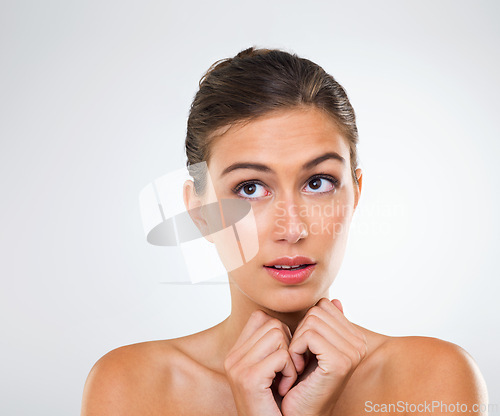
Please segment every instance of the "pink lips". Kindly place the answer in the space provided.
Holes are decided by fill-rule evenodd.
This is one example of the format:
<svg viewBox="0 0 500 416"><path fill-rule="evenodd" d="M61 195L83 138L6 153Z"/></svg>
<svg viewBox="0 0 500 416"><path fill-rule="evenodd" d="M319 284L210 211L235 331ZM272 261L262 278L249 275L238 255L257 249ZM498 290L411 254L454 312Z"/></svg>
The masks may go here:
<svg viewBox="0 0 500 416"><path fill-rule="evenodd" d="M286 270L282 269L280 270L269 267L265 267L266 271L275 279L283 283L288 284L297 284L301 283L307 279L311 274L315 267L315 264L311 264L301 269L293 270Z"/></svg>
<svg viewBox="0 0 500 416"><path fill-rule="evenodd" d="M264 265L267 272L275 279L286 284L298 284L303 282L310 276L314 269L316 264L314 260L304 256L296 256L294 257L280 257ZM279 269L271 267L276 265L293 266L302 266L301 268L291 269Z"/></svg>

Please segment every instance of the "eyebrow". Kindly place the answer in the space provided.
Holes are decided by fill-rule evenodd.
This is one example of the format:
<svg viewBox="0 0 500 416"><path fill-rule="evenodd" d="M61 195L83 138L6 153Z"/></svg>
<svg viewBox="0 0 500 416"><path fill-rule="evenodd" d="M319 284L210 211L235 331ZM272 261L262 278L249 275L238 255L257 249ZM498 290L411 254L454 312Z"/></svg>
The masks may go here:
<svg viewBox="0 0 500 416"><path fill-rule="evenodd" d="M266 165L258 163L250 162L239 162L231 165L224 169L220 176L221 177L237 169L253 169L258 171L270 173L274 173L272 169ZM302 170L308 170L320 163L327 160L339 160L344 166L346 162L344 158L335 152L328 152L307 162L302 166Z"/></svg>

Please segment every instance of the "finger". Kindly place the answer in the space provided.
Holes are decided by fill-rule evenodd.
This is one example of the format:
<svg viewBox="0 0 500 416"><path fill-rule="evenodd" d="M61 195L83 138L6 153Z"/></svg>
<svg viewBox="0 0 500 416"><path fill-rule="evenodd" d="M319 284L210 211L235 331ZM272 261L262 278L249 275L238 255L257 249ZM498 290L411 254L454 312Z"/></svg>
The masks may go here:
<svg viewBox="0 0 500 416"><path fill-rule="evenodd" d="M289 353L287 352L286 359L286 363L284 367L279 371L282 373L282 377L278 386L278 392L281 396L285 396L289 390L290 390L297 379L297 372Z"/></svg>
<svg viewBox="0 0 500 416"><path fill-rule="evenodd" d="M271 318L264 311L260 310L255 310L250 316L240 335L237 340L232 349L237 349L247 341L257 329L261 327L261 326Z"/></svg>
<svg viewBox="0 0 500 416"><path fill-rule="evenodd" d="M305 353L309 349L316 357L318 363L318 367L326 374L345 375L352 369L353 365L349 357L344 354L314 330L309 329L296 339L292 340L289 350L290 355L295 364L294 356L301 355Z"/></svg>
<svg viewBox="0 0 500 416"><path fill-rule="evenodd" d="M327 311L319 307L312 307L308 312L301 322L300 322L299 326L295 332L293 337L299 336L301 332L305 331L305 325L307 324L310 317L317 317L324 321L327 325L334 329L345 338L355 343L359 340L364 340L364 337L362 333L351 324L349 326L343 325L342 320L337 316L332 315ZM335 306L331 305L332 308L336 308ZM349 327L352 325L352 329ZM311 325L309 321L309 326Z"/></svg>
<svg viewBox="0 0 500 416"><path fill-rule="evenodd" d="M299 328L295 332L289 347L290 353L299 374L301 374L307 365L302 354L296 353L292 347L294 340L302 336L303 333L309 330L313 330L318 333L333 346L337 348L340 352L350 359L351 362L357 365L363 360L367 353L367 345L366 338L363 333L358 330L358 334L354 335L340 324L337 319L324 310L318 307L313 307L308 313L301 323Z"/></svg>
<svg viewBox="0 0 500 416"><path fill-rule="evenodd" d="M264 359L259 362L255 367L258 373L263 374L262 379L264 383L263 387L267 388L270 387L277 373L281 372L282 377L278 386L278 392L282 397L288 392L295 382L297 378L297 374L289 353L284 349L279 349L270 354Z"/></svg>
<svg viewBox="0 0 500 416"><path fill-rule="evenodd" d="M355 336L359 337L364 338L364 336L344 315L341 311L326 298L322 298L315 306L327 312L334 317L338 318L338 322L345 328Z"/></svg>
<svg viewBox="0 0 500 416"><path fill-rule="evenodd" d="M310 317L313 316L320 318L325 322L331 327L336 329L338 333L342 333L346 337L350 337L355 336L354 333L347 328L342 324L337 316L333 316L328 312L318 306L314 306L306 314L299 324L295 332L294 333L293 338L300 336L303 331L304 331ZM337 308L336 307L332 305L333 308Z"/></svg>
<svg viewBox="0 0 500 416"><path fill-rule="evenodd" d="M366 347L363 340L355 337L348 333L341 333L337 331L337 328L331 326L326 323L319 317L315 315L310 315L307 319L304 325L296 336L298 338L306 331L310 329L315 331L329 343L337 348L341 352L350 358L353 363L359 363L364 356L365 355ZM293 349L291 344L289 348L293 358Z"/></svg>
<svg viewBox="0 0 500 416"><path fill-rule="evenodd" d="M284 333L288 346L291 339L291 333L289 328L281 321L268 315L264 312L259 310L253 313L252 314L244 330L235 344L228 354L228 357L231 362L236 362L240 360L258 340L264 336L267 332L273 328L278 328ZM256 325L260 323L260 327ZM252 329L252 333L248 332ZM254 322L250 322L251 319Z"/></svg>
<svg viewBox="0 0 500 416"><path fill-rule="evenodd" d="M291 340L291 334L289 328L278 319L269 317L269 318L261 327L257 328L253 334L236 350L233 352L234 360L238 361L243 356L263 337L270 331L273 329L279 330L282 334L284 338L287 348Z"/></svg>
<svg viewBox="0 0 500 416"><path fill-rule="evenodd" d="M333 299L332 302L344 315L343 307L342 304L339 299Z"/></svg>
<svg viewBox="0 0 500 416"><path fill-rule="evenodd" d="M271 328L264 336L260 337L257 341L246 353L240 360L248 365L253 365L261 361L276 350L281 349L288 350L288 341L283 331L278 328Z"/></svg>

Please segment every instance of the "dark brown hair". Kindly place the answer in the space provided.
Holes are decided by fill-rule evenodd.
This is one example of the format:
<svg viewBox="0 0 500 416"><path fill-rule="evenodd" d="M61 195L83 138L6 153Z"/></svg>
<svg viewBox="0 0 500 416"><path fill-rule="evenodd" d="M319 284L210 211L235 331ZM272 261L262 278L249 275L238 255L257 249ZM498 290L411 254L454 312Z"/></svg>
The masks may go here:
<svg viewBox="0 0 500 416"><path fill-rule="evenodd" d="M200 195L204 193L206 184L203 170L196 169L194 165L209 160L211 147L216 131L224 127L228 127L236 123L248 121L276 110L308 106L314 106L324 111L332 117L347 141L350 151L350 159L353 181L357 184L355 170L358 164L357 155L358 132L356 125L355 114L344 89L335 79L314 62L280 50L256 49L252 47L239 53L234 57L221 60L214 63L200 80L199 87L191 106L187 126L187 134L185 142L188 170L194 181L196 194Z"/></svg>

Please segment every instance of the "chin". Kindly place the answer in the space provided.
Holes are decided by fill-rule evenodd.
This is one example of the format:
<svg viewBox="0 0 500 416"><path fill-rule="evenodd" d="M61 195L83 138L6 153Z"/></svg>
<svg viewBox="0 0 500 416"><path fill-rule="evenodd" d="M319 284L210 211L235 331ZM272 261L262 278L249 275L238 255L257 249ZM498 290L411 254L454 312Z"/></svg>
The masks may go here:
<svg viewBox="0 0 500 416"><path fill-rule="evenodd" d="M311 286L303 285L305 286L292 286L284 287L279 290L270 290L267 297L259 302L264 307L270 310L281 313L287 313L300 312L309 309L317 303L324 295L315 288Z"/></svg>

